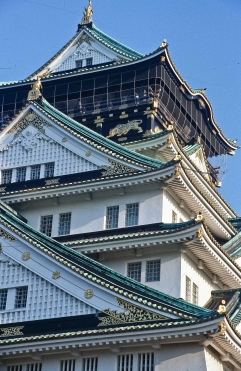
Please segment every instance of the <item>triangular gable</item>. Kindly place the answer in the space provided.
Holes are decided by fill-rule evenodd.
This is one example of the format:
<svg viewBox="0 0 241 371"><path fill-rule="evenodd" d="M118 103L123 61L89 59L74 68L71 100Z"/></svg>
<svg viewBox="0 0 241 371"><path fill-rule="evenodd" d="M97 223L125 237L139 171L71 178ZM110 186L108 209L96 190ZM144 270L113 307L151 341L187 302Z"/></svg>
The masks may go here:
<svg viewBox="0 0 241 371"><path fill-rule="evenodd" d="M155 169L166 165L166 164L131 151L107 139L72 119L50 105L46 100L31 102L2 132L0 138L0 154L2 166L2 170L25 166L30 166L53 161L55 162L54 176L83 172L88 172L93 170L104 169L103 176L110 174L122 173Z"/></svg>
<svg viewBox="0 0 241 371"><path fill-rule="evenodd" d="M57 53L44 65L29 77L31 79L35 78L39 75L43 76L51 74L55 72L77 69L81 70L83 68L96 65L104 64L115 61L128 61L142 57L140 53L136 52L115 40L101 31L91 23L87 25L80 25L77 34Z"/></svg>
<svg viewBox="0 0 241 371"><path fill-rule="evenodd" d="M28 321L60 317L81 315L92 314L96 313L96 309L71 295L57 287L55 284L45 279L22 265L2 252L0 252L1 290L4 290L6 294L5 298L1 302L1 308L0 317L1 323L7 323L11 317L11 322L24 321ZM26 303L16 303L16 298L20 289L26 292ZM22 255L23 261L31 256L29 252Z"/></svg>
<svg viewBox="0 0 241 371"><path fill-rule="evenodd" d="M203 175L205 177L209 180L209 176L210 170L209 170L207 161L205 153L201 144L196 144L192 145L188 145L183 148L184 152L188 155L191 161L193 162Z"/></svg>
<svg viewBox="0 0 241 371"><path fill-rule="evenodd" d="M159 292L123 276L83 255L74 251L33 229L16 217L0 208L0 240L3 254L19 265L25 268L26 272L30 272L56 287L77 300L84 303L102 313L106 319L102 319L99 326L120 323L155 321L167 321L182 318L201 318L210 315L210 311L193 305ZM17 282L10 282L13 286L22 282L18 274ZM49 297L48 305L52 307L54 298ZM34 300L33 294L28 300Z"/></svg>

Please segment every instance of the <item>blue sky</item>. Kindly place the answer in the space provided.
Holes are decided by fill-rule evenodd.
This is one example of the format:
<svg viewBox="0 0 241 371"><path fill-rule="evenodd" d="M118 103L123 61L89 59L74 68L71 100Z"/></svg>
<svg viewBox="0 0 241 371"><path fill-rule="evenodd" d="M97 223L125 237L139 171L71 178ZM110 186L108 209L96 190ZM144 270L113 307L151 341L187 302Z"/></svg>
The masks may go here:
<svg viewBox="0 0 241 371"><path fill-rule="evenodd" d="M194 88L207 88L207 95L213 106L215 120L229 139L238 139L237 143L241 146L241 28L241 0L235 0L92 0L94 9L94 22L96 26L114 38L140 52L145 54L153 51L161 44L164 38L168 40L170 53L177 68L185 80ZM87 0L0 0L1 17L0 28L0 81L19 80L24 79L49 59L74 35L81 20L83 9L87 4ZM229 157L216 160L216 166L221 166L223 174L221 178L223 185L220 192L234 208L237 213L241 216L241 149L236 152L234 157Z"/></svg>

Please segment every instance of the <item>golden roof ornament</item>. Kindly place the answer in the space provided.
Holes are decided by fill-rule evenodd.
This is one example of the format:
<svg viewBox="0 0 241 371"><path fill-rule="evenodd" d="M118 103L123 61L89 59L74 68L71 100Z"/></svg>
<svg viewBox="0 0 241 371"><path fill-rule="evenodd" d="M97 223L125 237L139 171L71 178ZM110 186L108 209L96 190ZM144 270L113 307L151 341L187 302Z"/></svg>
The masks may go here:
<svg viewBox="0 0 241 371"><path fill-rule="evenodd" d="M89 5L88 6L83 13L84 17L83 15L82 21L82 25L91 23L92 21L92 16L94 12L93 9L92 5L92 1L91 0L87 0L89 1Z"/></svg>
<svg viewBox="0 0 241 371"><path fill-rule="evenodd" d="M221 314L224 313L228 312L227 311L226 306L226 302L225 300L221 300L221 302L218 308L217 312Z"/></svg>
<svg viewBox="0 0 241 371"><path fill-rule="evenodd" d="M196 222L204 220L204 218L202 214L202 209L201 212L200 210L196 216L195 221L198 221Z"/></svg>
<svg viewBox="0 0 241 371"><path fill-rule="evenodd" d="M32 90L29 91L27 100L30 101L34 100L38 100L42 95L40 89L42 89L42 87L41 80L39 76L37 76L37 81L32 85L31 86Z"/></svg>

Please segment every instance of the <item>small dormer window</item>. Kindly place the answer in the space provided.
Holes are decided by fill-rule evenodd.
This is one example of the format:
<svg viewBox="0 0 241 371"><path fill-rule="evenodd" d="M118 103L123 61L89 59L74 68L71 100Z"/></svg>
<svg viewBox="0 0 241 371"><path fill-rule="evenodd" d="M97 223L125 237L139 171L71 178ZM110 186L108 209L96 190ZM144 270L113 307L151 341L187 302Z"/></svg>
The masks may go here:
<svg viewBox="0 0 241 371"><path fill-rule="evenodd" d="M40 172L41 166L39 165L33 165L35 166L31 166L31 170L30 177L31 180L40 179Z"/></svg>
<svg viewBox="0 0 241 371"><path fill-rule="evenodd" d="M3 170L2 173L2 179L1 183L4 184L6 184L11 183L12 177L12 169L8 169L10 170Z"/></svg>
<svg viewBox="0 0 241 371"><path fill-rule="evenodd" d="M76 65L76 68L82 68L83 64L83 60L77 60L75 61Z"/></svg>
<svg viewBox="0 0 241 371"><path fill-rule="evenodd" d="M87 58L86 61L86 66L91 66L93 63L93 58Z"/></svg>

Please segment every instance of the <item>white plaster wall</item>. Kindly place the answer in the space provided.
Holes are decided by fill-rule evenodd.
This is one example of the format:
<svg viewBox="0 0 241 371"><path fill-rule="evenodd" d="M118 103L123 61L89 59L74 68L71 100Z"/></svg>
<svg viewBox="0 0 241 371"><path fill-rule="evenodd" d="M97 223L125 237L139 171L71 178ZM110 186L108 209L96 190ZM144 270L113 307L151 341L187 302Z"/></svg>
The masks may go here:
<svg viewBox="0 0 241 371"><path fill-rule="evenodd" d="M163 198L163 220L161 220L165 223L172 223L172 211L174 211L177 215L177 221L179 224L181 218L183 220L181 221L186 221L190 219L190 215L182 208L181 209L177 201L165 190L163 193L164 193Z"/></svg>
<svg viewBox="0 0 241 371"><path fill-rule="evenodd" d="M26 150L21 143L17 143L6 150L0 152L0 158L1 170L46 163L53 162L55 163L54 176L56 176L89 171L98 169L99 167L86 159L81 157L58 143L49 140L41 139L36 139L36 145L33 145L31 150ZM29 130L36 134L38 131L30 125L22 134L26 134L26 131Z"/></svg>
<svg viewBox="0 0 241 371"><path fill-rule="evenodd" d="M75 370L78 371L83 369L83 358L94 357L98 357L98 371L103 371L110 370L117 371L118 355L127 354L133 354L133 371L138 371L138 353L154 353L154 371L223 371L222 365L221 365L216 358L215 360L210 357L205 358L204 348L195 343L187 343L185 344L162 345L161 349L155 350L148 346L142 347L138 346L129 348L123 348L120 353L114 353L109 350L81 351L80 357L75 357L68 353L64 353L52 355L45 355L42 359L42 371L47 371L60 370L60 364L61 360L66 360L75 359ZM37 361L30 360L16 359L12 361L7 361L7 364L1 366L0 371L7 371L7 365L23 365L22 370L26 371L27 363L34 363Z"/></svg>
<svg viewBox="0 0 241 371"><path fill-rule="evenodd" d="M87 201L82 196L71 196L58 200L44 200L40 202L32 202L26 205L27 209L21 209L17 203L14 207L27 219L29 224L38 231L40 227L40 217L46 215L53 215L53 223L52 236L58 236L59 213L71 212L71 234L91 232L105 229L105 224L106 208L109 206L114 206L119 205L119 228L125 226L125 216L126 204L133 203L139 203L139 224L148 224L160 222L162 221L162 196L159 189L149 189L136 192L127 193L122 196L108 192L101 193L98 198L94 198L93 200Z"/></svg>
<svg viewBox="0 0 241 371"><path fill-rule="evenodd" d="M209 371L224 371L228 370L233 371L233 368L231 367L224 368L222 363L217 354L212 351L212 349L206 348L205 347L204 351L206 362L206 370Z"/></svg>
<svg viewBox="0 0 241 371"><path fill-rule="evenodd" d="M184 344L163 345L156 355L156 362L155 371L207 371L204 352L203 347L195 343L187 343ZM220 371L218 370L214 369L211 371Z"/></svg>
<svg viewBox="0 0 241 371"><path fill-rule="evenodd" d="M85 53L78 54L80 53L77 52L81 51L80 47L82 44L76 48L76 50L62 63L61 64L55 71L63 71L76 68L76 64L75 61L78 60L83 60L89 58L93 58L93 65L108 62L112 60L110 58L99 51L95 49L90 45L89 46L86 42L82 43L85 44L87 48Z"/></svg>
<svg viewBox="0 0 241 371"><path fill-rule="evenodd" d="M1 289L8 289L8 294L7 305L8 309L0 311L0 323L8 323L43 319L96 313L96 310L92 307L71 296L63 291L22 266L11 261L6 261L6 256L2 253L0 253L0 285ZM28 295L26 308L14 309L15 290L14 289L23 286L28 286ZM11 302L9 303L9 295L13 296Z"/></svg>
<svg viewBox="0 0 241 371"><path fill-rule="evenodd" d="M194 262L190 258L187 254L182 254L181 263L181 297L185 300L186 284L186 275L191 279L191 290L194 282L198 287L198 305L203 306L207 302L211 295L211 291L221 289L215 284L213 284L211 280L206 274L203 270L199 270ZM192 291L191 293L191 300L192 298Z"/></svg>
<svg viewBox="0 0 241 371"><path fill-rule="evenodd" d="M100 262L127 277L127 267L128 263L135 262L142 262L142 266L141 283L165 293L173 296L179 299L180 295L181 257L179 252L174 251L172 252L162 252L154 254L148 254L141 258L133 256L118 256L118 254L116 258L112 257L109 261L108 259ZM150 282L145 282L146 265L146 261L151 260L159 260L159 258L161 262L160 275L160 281Z"/></svg>

